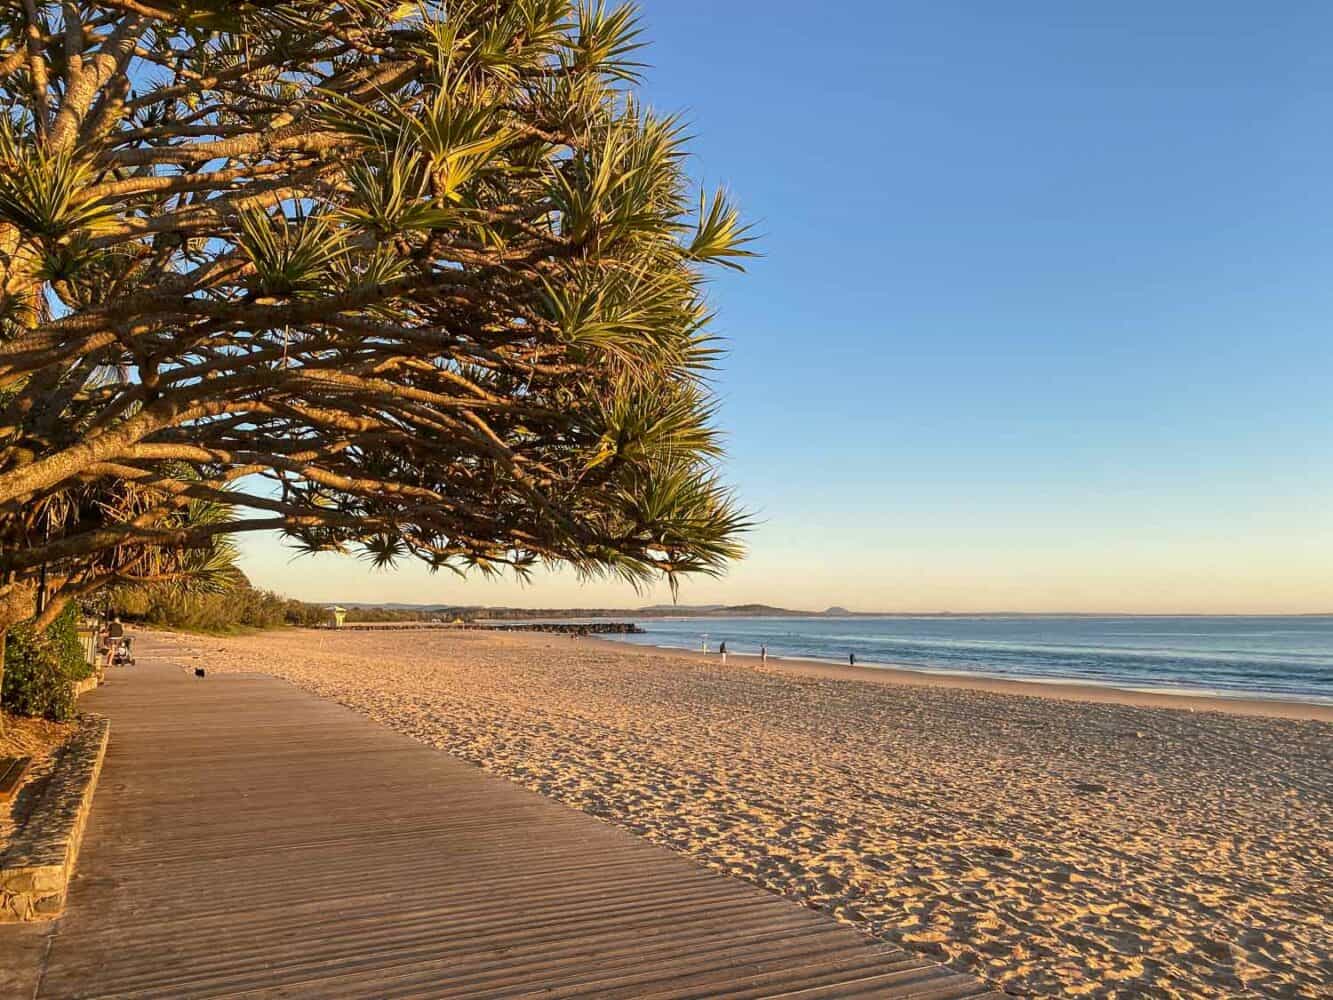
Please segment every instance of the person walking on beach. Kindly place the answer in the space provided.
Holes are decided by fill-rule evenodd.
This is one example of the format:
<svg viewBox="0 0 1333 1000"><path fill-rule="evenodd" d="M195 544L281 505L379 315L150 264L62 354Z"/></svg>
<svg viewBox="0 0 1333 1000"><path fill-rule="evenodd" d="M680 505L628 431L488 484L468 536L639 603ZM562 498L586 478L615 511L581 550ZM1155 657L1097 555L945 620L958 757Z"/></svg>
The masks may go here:
<svg viewBox="0 0 1333 1000"><path fill-rule="evenodd" d="M761 663L766 664L767 658L767 650L766 645L761 645Z"/></svg>
<svg viewBox="0 0 1333 1000"><path fill-rule="evenodd" d="M720 643L719 650L721 657L722 664L726 665L727 656L726 643L724 642Z"/></svg>
<svg viewBox="0 0 1333 1000"><path fill-rule="evenodd" d="M854 667L856 661L854 652L849 653L849 665Z"/></svg>

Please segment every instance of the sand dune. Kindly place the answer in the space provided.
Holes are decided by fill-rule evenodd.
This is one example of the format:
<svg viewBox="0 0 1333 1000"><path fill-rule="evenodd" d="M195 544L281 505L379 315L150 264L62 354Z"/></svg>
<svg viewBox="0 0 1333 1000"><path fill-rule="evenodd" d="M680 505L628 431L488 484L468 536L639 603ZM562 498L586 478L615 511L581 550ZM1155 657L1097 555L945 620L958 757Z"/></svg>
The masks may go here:
<svg viewBox="0 0 1333 1000"><path fill-rule="evenodd" d="M393 634L290 632L234 639L146 638L185 665L276 674L428 743L716 867L796 898L874 934L982 975L1017 995L1088 997L1328 997L1333 995L1333 726L1319 722L1064 701L955 687L855 682L736 663L725 668L686 657L559 637L418 632Z"/></svg>

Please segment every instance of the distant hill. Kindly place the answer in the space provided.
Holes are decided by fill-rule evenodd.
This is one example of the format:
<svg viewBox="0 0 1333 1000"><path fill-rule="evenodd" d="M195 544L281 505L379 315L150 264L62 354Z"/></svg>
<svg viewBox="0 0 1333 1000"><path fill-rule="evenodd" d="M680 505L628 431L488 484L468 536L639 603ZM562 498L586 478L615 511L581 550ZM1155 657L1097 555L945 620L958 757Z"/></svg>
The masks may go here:
<svg viewBox="0 0 1333 1000"><path fill-rule="evenodd" d="M723 609L726 606L715 604L705 605L654 605L637 609L637 613L657 613L675 615L702 613L706 613Z"/></svg>
<svg viewBox="0 0 1333 1000"><path fill-rule="evenodd" d="M786 609L762 604L743 604L739 605L722 606L704 614L710 617L807 617L811 616L813 612ZM677 610L676 614L682 614Z"/></svg>

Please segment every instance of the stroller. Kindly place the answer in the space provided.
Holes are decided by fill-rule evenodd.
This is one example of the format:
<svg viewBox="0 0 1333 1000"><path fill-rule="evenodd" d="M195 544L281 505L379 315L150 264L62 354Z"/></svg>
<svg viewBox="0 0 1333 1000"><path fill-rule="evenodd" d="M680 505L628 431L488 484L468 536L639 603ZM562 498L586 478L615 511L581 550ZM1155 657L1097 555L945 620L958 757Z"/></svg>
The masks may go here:
<svg viewBox="0 0 1333 1000"><path fill-rule="evenodd" d="M132 646L134 640L128 636L122 636L110 640L111 645L109 662L111 666L131 666L135 664Z"/></svg>

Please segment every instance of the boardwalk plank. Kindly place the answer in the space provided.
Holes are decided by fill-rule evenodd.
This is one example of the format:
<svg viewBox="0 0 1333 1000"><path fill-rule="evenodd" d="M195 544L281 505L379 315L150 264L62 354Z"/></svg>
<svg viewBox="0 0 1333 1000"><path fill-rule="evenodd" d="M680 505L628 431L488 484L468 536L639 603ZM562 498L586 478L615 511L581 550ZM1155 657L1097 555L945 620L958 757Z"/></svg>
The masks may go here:
<svg viewBox="0 0 1333 1000"><path fill-rule="evenodd" d="M39 985L23 994L40 998L308 997L326 999L428 997L656 998L875 997L939 1000L993 996L977 981L863 936L792 902L716 872L369 722L353 712L269 678L212 675L200 681L178 667L145 657L86 699L88 707L111 716L113 735L65 917L40 939L50 944ZM0 965L33 963L36 931L0 927Z"/></svg>

